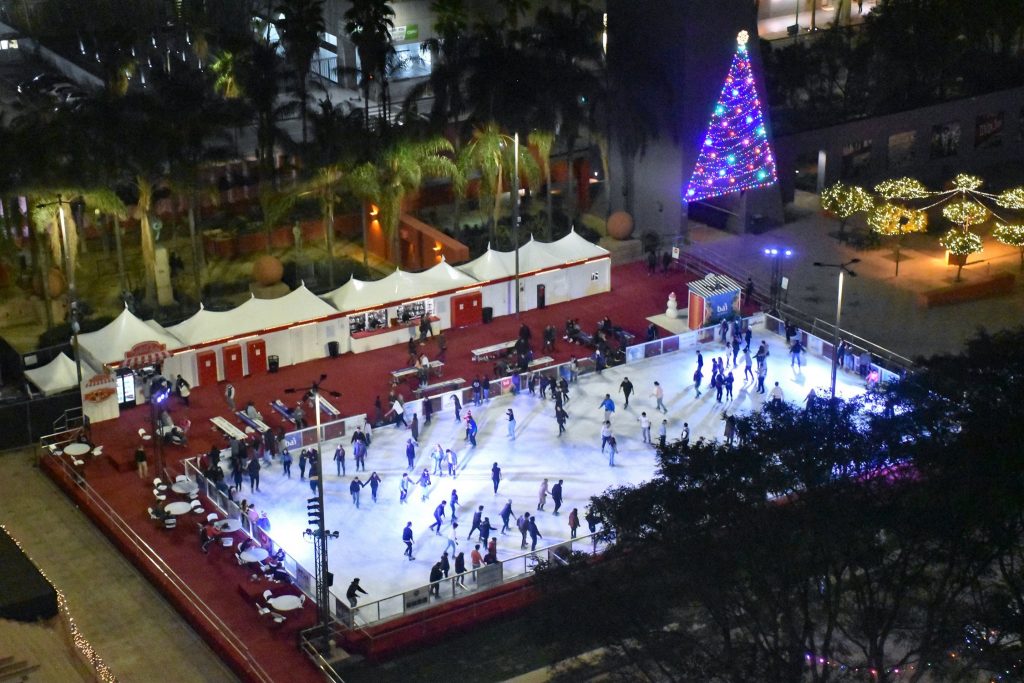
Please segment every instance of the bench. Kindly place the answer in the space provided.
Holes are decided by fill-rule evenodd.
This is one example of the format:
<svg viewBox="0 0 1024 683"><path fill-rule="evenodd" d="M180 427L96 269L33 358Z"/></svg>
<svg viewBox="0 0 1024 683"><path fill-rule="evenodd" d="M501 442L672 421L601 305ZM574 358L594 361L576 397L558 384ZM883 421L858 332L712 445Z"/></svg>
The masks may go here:
<svg viewBox="0 0 1024 683"><path fill-rule="evenodd" d="M517 340L511 340L489 346L471 350L472 360L475 362L488 359L493 356L506 353L515 347Z"/></svg>
<svg viewBox="0 0 1024 683"><path fill-rule="evenodd" d="M236 415L241 421L261 434L270 431L270 427L259 418L251 418L243 411L236 411Z"/></svg>
<svg viewBox="0 0 1024 683"><path fill-rule="evenodd" d="M216 416L209 419L213 425L227 436L239 440L243 440L247 438L246 434L236 426L229 422L226 418L219 416Z"/></svg>
<svg viewBox="0 0 1024 683"><path fill-rule="evenodd" d="M542 357L535 358L528 363L528 369L532 370L540 366L548 364L554 362L553 358L549 356L540 356Z"/></svg>
<svg viewBox="0 0 1024 683"><path fill-rule="evenodd" d="M433 384L421 385L413 391L422 398L431 393L440 393L444 391L448 391L460 388L467 382L462 378L454 378L440 381Z"/></svg>
<svg viewBox="0 0 1024 683"><path fill-rule="evenodd" d="M396 382L400 382L417 375L418 371L416 367L408 367L391 371L391 375ZM428 367L435 376L440 377L445 363L439 360L429 361Z"/></svg>
<svg viewBox="0 0 1024 683"><path fill-rule="evenodd" d="M329 417L334 418L340 418L342 413L321 394L319 399L320 403L320 410ZM310 398L311 402L315 402L315 399Z"/></svg>
<svg viewBox="0 0 1024 683"><path fill-rule="evenodd" d="M270 402L270 406L276 411L285 419L294 424L295 420L291 410L286 407L279 399Z"/></svg>

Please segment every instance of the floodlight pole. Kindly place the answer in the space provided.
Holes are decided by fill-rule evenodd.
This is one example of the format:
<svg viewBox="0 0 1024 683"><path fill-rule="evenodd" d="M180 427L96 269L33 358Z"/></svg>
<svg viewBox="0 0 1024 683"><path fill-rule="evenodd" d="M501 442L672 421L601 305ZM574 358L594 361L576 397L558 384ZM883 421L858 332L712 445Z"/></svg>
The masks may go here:
<svg viewBox="0 0 1024 683"><path fill-rule="evenodd" d="M314 546L315 574L318 614L322 635L321 655L329 656L331 652L331 629L329 565L328 559L326 517L324 490L324 472L323 463L325 456L322 449L321 430L320 394L318 387L314 384L311 393L314 400L317 452L316 465L318 478L317 497L320 513L319 528L315 530Z"/></svg>
<svg viewBox="0 0 1024 683"><path fill-rule="evenodd" d="M838 277L837 300L833 340L830 389L830 397L834 402L836 388L838 361L838 353L843 297L844 275L856 278L856 273L848 268L849 266L860 262L860 258L854 258L844 263L832 264L817 262L812 263L815 267L834 268L838 270Z"/></svg>
<svg viewBox="0 0 1024 683"><path fill-rule="evenodd" d="M82 381L82 372L78 336L80 327L78 319L78 306L75 276L70 264L69 243L63 206L67 203L70 207L70 202L63 200L62 195L58 194L54 202L37 204L37 208L44 208L56 205L58 214L62 251L62 265L68 285L68 312L73 339L73 353L76 366L77 380L80 388Z"/></svg>

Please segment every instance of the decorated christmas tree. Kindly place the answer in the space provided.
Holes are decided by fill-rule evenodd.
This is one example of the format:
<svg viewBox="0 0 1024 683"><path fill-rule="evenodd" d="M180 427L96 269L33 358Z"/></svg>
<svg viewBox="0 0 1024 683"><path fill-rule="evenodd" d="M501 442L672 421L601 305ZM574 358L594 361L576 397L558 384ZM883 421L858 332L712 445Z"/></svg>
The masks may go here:
<svg viewBox="0 0 1024 683"><path fill-rule="evenodd" d="M742 30L737 36L737 48L727 77L711 118L699 157L685 193L684 200L690 202L772 184L776 181L776 170L774 157L768 141L762 111L762 103L758 94L747 49L748 33Z"/></svg>

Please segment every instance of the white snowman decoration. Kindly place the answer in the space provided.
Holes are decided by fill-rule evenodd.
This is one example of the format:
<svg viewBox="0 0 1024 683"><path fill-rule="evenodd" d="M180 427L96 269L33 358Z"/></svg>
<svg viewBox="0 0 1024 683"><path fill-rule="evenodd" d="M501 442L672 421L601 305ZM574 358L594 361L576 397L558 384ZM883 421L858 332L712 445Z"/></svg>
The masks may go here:
<svg viewBox="0 0 1024 683"><path fill-rule="evenodd" d="M673 292L669 294L666 311L665 315L669 318L675 319L679 317L679 311L678 311L676 294Z"/></svg>

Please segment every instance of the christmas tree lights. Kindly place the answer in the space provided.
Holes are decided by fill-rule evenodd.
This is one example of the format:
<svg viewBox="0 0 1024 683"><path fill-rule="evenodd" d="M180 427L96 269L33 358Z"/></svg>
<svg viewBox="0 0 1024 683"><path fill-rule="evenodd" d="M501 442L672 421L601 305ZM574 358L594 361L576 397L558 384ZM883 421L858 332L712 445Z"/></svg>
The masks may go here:
<svg viewBox="0 0 1024 683"><path fill-rule="evenodd" d="M905 234L924 231L927 227L927 217L924 212L888 203L877 206L869 215L867 221L872 230L884 236L899 236Z"/></svg>
<svg viewBox="0 0 1024 683"><path fill-rule="evenodd" d="M742 30L737 37L737 48L722 90L712 114L701 150L683 200L691 202L773 184L777 180L774 156L768 141L761 105L747 49L748 33Z"/></svg>
<svg viewBox="0 0 1024 683"><path fill-rule="evenodd" d="M879 184L875 187L875 191L886 200L907 200L925 198L930 194L920 181L908 177L889 179Z"/></svg>
<svg viewBox="0 0 1024 683"><path fill-rule="evenodd" d="M958 174L953 181L953 185L956 190L971 192L979 189L983 184L983 180L977 177L966 174Z"/></svg>
<svg viewBox="0 0 1024 683"><path fill-rule="evenodd" d="M1024 271L1024 225L1020 224L1009 224L997 223L997 227L993 231L992 235L997 241L1008 246L1018 247L1020 253L1021 260L1020 267L1021 271Z"/></svg>
<svg viewBox="0 0 1024 683"><path fill-rule="evenodd" d="M942 212L944 217L948 220L956 225L962 230L966 231L972 226L982 223L988 218L989 212L985 207L973 201L966 199L962 199L944 206Z"/></svg>
<svg viewBox="0 0 1024 683"><path fill-rule="evenodd" d="M996 197L996 202L1000 207L1017 210L1024 209L1024 187L1020 187L1005 191Z"/></svg>
<svg viewBox="0 0 1024 683"><path fill-rule="evenodd" d="M976 234L958 229L953 229L948 232L939 240L940 244L952 254L959 256L966 256L974 253L978 253L983 250L981 238Z"/></svg>

